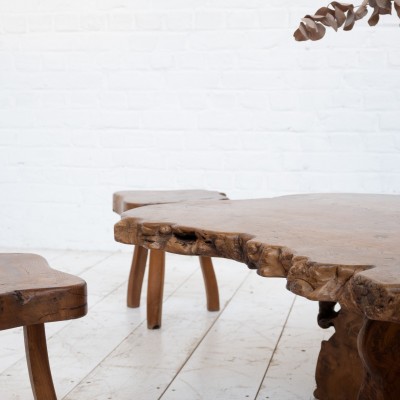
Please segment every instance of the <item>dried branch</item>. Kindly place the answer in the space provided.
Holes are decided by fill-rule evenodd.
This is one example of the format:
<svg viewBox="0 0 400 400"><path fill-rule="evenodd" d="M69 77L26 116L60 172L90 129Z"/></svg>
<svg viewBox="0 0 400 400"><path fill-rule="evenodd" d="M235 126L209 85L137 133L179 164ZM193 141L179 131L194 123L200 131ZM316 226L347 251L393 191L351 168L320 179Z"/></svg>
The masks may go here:
<svg viewBox="0 0 400 400"><path fill-rule="evenodd" d="M323 7L316 11L315 15L306 15L301 21L299 28L295 31L294 36L296 41L319 40L323 38L326 31L326 27L331 27L336 31L343 26L343 30L347 31L352 29L356 21L365 17L368 13L369 8L374 9L368 21L370 26L375 26L379 21L380 15L392 14L393 7L400 19L400 0L363 0L362 4L358 6L342 3L335 1L331 2L327 7Z"/></svg>

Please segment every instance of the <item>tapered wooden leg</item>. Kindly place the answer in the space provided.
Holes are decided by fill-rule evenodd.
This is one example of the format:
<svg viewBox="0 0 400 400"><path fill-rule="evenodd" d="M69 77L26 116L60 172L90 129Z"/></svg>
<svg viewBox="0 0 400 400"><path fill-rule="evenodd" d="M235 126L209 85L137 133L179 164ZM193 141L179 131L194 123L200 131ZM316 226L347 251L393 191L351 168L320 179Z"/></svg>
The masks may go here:
<svg viewBox="0 0 400 400"><path fill-rule="evenodd" d="M208 311L220 311L219 295L218 286L215 273L212 262L210 257L199 256L205 287L207 300L207 307Z"/></svg>
<svg viewBox="0 0 400 400"><path fill-rule="evenodd" d="M358 400L396 400L400 399L400 324L378 321L366 320L359 335L358 344L359 353L364 367L364 379L358 396Z"/></svg>
<svg viewBox="0 0 400 400"><path fill-rule="evenodd" d="M149 274L148 281L147 304L147 325L149 329L158 329L161 327L163 294L165 267L165 252L161 250L151 250L150 253Z"/></svg>
<svg viewBox="0 0 400 400"><path fill-rule="evenodd" d="M56 400L56 395L53 383L49 364L46 340L44 324L24 326L24 335L26 355L32 389L35 400Z"/></svg>
<svg viewBox="0 0 400 400"><path fill-rule="evenodd" d="M128 283L127 302L127 306L131 308L136 308L140 306L140 300L141 294L144 275L146 267L147 258L148 250L141 246L136 245L134 249L130 273Z"/></svg>

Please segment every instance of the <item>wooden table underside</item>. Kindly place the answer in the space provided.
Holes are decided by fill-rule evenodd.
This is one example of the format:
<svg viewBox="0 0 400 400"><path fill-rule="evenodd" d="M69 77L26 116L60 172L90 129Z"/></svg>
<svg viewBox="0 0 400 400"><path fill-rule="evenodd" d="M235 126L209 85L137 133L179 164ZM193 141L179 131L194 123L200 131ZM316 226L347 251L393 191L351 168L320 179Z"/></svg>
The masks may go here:
<svg viewBox="0 0 400 400"><path fill-rule="evenodd" d="M246 264L263 277L286 277L288 289L294 293L320 302L319 325L324 328L334 325L336 334L322 344L316 372L317 388L314 395L319 399L328 400L348 399L389 400L400 399L400 278L400 196L380 195L305 195L253 200L196 202L150 206L129 211L122 215L122 219L115 227L115 237L117 241L180 254L229 258ZM341 306L338 313L334 308L337 303Z"/></svg>

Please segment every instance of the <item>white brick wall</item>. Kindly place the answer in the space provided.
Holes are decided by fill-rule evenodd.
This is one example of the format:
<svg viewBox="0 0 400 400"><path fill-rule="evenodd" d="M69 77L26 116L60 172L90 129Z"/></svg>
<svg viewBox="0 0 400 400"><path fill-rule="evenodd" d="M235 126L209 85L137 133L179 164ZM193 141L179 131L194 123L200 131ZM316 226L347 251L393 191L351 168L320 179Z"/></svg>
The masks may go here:
<svg viewBox="0 0 400 400"><path fill-rule="evenodd" d="M0 0L0 246L114 249L112 229L117 217L111 213L111 194L120 189L206 188L225 191L233 198L269 196L303 192L363 192L400 193L400 36L399 19L385 15L377 28L368 28L363 20L349 33L328 31L325 39L319 42L296 43L291 37L301 17L326 3L316 0Z"/></svg>

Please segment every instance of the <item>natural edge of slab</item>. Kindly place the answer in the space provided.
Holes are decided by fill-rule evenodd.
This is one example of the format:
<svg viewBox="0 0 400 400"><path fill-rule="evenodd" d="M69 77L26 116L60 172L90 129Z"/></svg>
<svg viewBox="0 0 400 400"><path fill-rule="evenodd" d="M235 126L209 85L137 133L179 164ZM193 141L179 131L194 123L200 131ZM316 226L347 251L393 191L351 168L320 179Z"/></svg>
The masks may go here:
<svg viewBox="0 0 400 400"><path fill-rule="evenodd" d="M138 244L150 249L161 249L169 252L186 255L196 255L227 258L244 263L251 269L256 269L259 275L265 277L287 277L287 289L294 293L312 300L338 302L348 309L365 315L370 319L400 322L400 297L394 295L399 288L391 288L374 281L365 274L366 270L374 269L374 265L344 265L321 263L316 260L312 260L305 255L297 254L295 249L291 249L283 245L271 245L258 241L256 236L248 233L238 232L219 232L184 226L169 222L154 222L148 223L139 218L131 216L123 216L121 221L115 225L115 240L122 243L131 244Z"/></svg>

